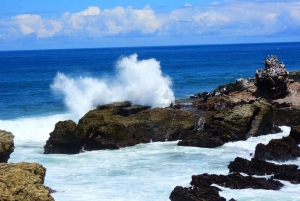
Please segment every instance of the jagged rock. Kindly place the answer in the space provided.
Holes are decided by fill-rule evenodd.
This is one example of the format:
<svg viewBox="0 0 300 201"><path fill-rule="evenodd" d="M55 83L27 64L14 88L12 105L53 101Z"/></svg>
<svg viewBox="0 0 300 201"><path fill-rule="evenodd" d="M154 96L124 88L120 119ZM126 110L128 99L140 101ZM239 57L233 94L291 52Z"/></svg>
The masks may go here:
<svg viewBox="0 0 300 201"><path fill-rule="evenodd" d="M273 175L272 177L275 179L284 180L289 181L294 184L299 184L300 182L300 170L299 170L297 165L279 165L261 160L253 158L252 157L251 161L241 158L237 157L234 161L230 162L228 166L230 172L241 173L245 173L249 175Z"/></svg>
<svg viewBox="0 0 300 201"><path fill-rule="evenodd" d="M50 201L54 201L53 197L51 196L49 191L44 185L44 180L46 169L42 165L35 163L30 163L22 162L20 163L10 163L8 164L4 163L0 163L0 200L11 201L20 200Z"/></svg>
<svg viewBox="0 0 300 201"><path fill-rule="evenodd" d="M170 197L169 197L171 201L226 201L226 199L225 198L220 196L219 193L220 189L216 187L196 188L185 188L180 186L176 186L172 192L171 191Z"/></svg>
<svg viewBox="0 0 300 201"><path fill-rule="evenodd" d="M8 159L10 158L10 154L14 151L14 136L11 132L3 131L5 130L0 130L0 163L7 163Z"/></svg>
<svg viewBox="0 0 300 201"><path fill-rule="evenodd" d="M219 192L221 189L210 185L215 184L225 187L233 189L243 189L250 188L255 189L278 190L284 185L280 182L272 179L257 178L250 176L243 176L239 173L235 173L227 175L221 175L209 174L205 173L200 175L193 175L191 183L192 187L186 188L181 187L177 185L171 193L170 198L171 201L205 201L209 200L214 201L214 200L219 201L224 201L227 199L220 197Z"/></svg>
<svg viewBox="0 0 300 201"><path fill-rule="evenodd" d="M277 165L273 163L267 162L263 160L252 158L251 161L238 157L237 156L233 162L232 160L228 166L228 168L230 173L234 172L237 173L245 173L249 175L266 175L277 174L285 172L288 173L297 171L298 167L297 165Z"/></svg>
<svg viewBox="0 0 300 201"><path fill-rule="evenodd" d="M45 146L45 153L70 153L67 149L74 147L74 153L79 153L82 147L86 150L117 149L123 147L135 145L139 143L144 143L169 140L170 141L181 139L185 134L197 129L199 114L190 111L178 110L167 108L159 108L149 109L149 107L133 106L128 102L124 102L120 103L116 103L100 106L96 109L90 111L82 117L77 125L73 122L60 122L55 128ZM63 150L65 146L67 150Z"/></svg>
<svg viewBox="0 0 300 201"><path fill-rule="evenodd" d="M206 147L210 148L220 146L229 141L245 140L253 136L257 136L271 133L274 128L272 121L273 110L271 105L267 101L263 100L252 101L244 104L238 105L232 108L225 108L221 110L216 112L205 118L206 120L203 128L195 132L188 133L178 144L184 146L191 146Z"/></svg>
<svg viewBox="0 0 300 201"><path fill-rule="evenodd" d="M46 143L44 147L44 154L75 154L80 152L82 146L81 145L79 141L79 138L76 133L76 123L70 120L66 121L59 121L55 126L54 131L50 133L50 136Z"/></svg>
<svg viewBox="0 0 300 201"><path fill-rule="evenodd" d="M274 56L271 56L266 58L264 63L265 65L265 69L260 69L256 71L255 76L255 85L257 86L258 94L265 97L274 99L279 98L285 97L289 92L288 87L289 83L288 76L288 72L285 67L285 66L282 62L278 63L278 57Z"/></svg>
<svg viewBox="0 0 300 201"><path fill-rule="evenodd" d="M292 126L291 129L289 136L291 136L296 142L298 145L300 142L300 125L296 125L298 126Z"/></svg>
<svg viewBox="0 0 300 201"><path fill-rule="evenodd" d="M227 175L219 175L211 174L204 173L206 174L197 175L193 175L192 178L191 184L195 187L199 187L199 188L212 185L213 184L217 184L217 185L233 189L244 189L249 188L256 189L275 190L279 190L283 185L281 182L273 180L274 179L257 178L250 176L243 176L239 173L235 173Z"/></svg>
<svg viewBox="0 0 300 201"><path fill-rule="evenodd" d="M267 145L260 143L256 146L255 150L255 154L254 158L264 160L285 161L295 159L300 156L300 148L297 143L292 137L288 136L286 137L281 138L283 139L274 139L270 141Z"/></svg>

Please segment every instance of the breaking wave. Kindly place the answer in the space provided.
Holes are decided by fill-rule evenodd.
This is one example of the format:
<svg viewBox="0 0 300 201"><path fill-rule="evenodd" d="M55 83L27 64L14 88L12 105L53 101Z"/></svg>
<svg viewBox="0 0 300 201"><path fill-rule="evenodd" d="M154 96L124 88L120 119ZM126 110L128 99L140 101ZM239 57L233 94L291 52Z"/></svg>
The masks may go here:
<svg viewBox="0 0 300 201"><path fill-rule="evenodd" d="M100 79L88 77L71 78L62 73L57 73L51 86L52 90L63 94L65 104L69 109L69 110L77 115L81 116L91 109L99 105L120 101L130 101L134 104L146 105L153 107L165 107L175 100L174 94L171 88L172 83L170 77L162 75L161 67L159 61L154 59L138 60L138 54L134 54L127 57L122 57L116 64L117 75L110 79Z"/></svg>

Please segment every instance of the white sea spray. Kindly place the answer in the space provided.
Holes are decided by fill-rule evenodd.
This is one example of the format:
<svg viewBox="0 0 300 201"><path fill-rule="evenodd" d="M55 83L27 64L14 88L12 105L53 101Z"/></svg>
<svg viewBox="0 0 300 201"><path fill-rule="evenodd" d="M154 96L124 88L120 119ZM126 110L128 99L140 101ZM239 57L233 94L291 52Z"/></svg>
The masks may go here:
<svg viewBox="0 0 300 201"><path fill-rule="evenodd" d="M54 91L62 93L64 97L65 104L75 115L80 116L84 115L88 111L98 105L121 101L130 101L134 104L144 105L154 107L165 107L175 100L174 94L171 88L172 83L170 77L162 75L160 63L156 59L138 60L136 53L127 57L123 57L117 62L116 67L117 73L115 77L108 79L104 79L88 77L71 78L62 73L57 73L57 74L51 86Z"/></svg>

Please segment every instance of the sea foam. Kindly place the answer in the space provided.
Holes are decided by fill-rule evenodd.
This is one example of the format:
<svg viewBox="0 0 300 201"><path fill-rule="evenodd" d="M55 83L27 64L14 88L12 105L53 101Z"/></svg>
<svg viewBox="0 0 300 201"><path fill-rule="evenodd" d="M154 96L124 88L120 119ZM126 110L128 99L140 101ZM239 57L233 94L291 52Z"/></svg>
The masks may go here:
<svg viewBox="0 0 300 201"><path fill-rule="evenodd" d="M98 105L121 101L130 101L134 104L146 105L153 107L165 107L175 100L174 94L171 88L172 83L170 78L167 76L163 76L161 69L160 62L154 59L138 60L138 54L134 54L130 56L120 58L116 65L116 76L109 79L103 79L87 77L71 78L62 73L57 73L51 86L52 89L56 92L62 93L64 97L64 101L69 110L79 116L83 115L88 111Z"/></svg>

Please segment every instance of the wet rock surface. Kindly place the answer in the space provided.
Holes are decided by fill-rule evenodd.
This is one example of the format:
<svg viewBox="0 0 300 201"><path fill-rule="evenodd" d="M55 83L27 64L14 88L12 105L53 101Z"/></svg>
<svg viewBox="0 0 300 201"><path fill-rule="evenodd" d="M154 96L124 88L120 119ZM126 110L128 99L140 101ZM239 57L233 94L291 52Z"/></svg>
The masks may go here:
<svg viewBox="0 0 300 201"><path fill-rule="evenodd" d="M272 123L273 107L266 100L260 99L262 100L249 101L251 102L237 104L236 106L230 107L226 107L218 111L213 113L209 116L205 118L205 122L203 128L204 129L200 129L195 133L186 134L182 141L179 142L178 145L183 146L189 146L206 147L211 148L223 145L225 143L230 141L245 140L249 138L249 137L263 135L278 131L276 127Z"/></svg>
<svg viewBox="0 0 300 201"><path fill-rule="evenodd" d="M63 154L72 154L79 153L82 147L80 143L79 144L79 139L75 132L76 130L76 123L70 120L66 121L61 121L56 124L53 132L50 133L50 136L46 143L44 147L44 154L54 154L58 153Z"/></svg>
<svg viewBox="0 0 300 201"><path fill-rule="evenodd" d="M55 128L45 146L45 153L79 153L83 146L85 150L117 149L123 147L135 145L139 143L144 143L160 141L172 141L180 139L188 133L197 130L198 124L199 114L190 111L178 110L167 108L159 108L149 109L149 107L133 106L128 102L121 102L100 106L96 109L90 111L80 119L77 125L73 122L68 121L58 123ZM69 147L75 149L68 152Z"/></svg>
<svg viewBox="0 0 300 201"><path fill-rule="evenodd" d="M54 201L53 197L50 195L50 191L44 185L44 180L46 169L42 165L35 163L30 163L23 162L19 163L0 163L0 200L10 201L19 200L51 201Z"/></svg>
<svg viewBox="0 0 300 201"><path fill-rule="evenodd" d="M7 163L9 158L10 158L10 154L14 151L14 136L11 132L3 131L5 130L0 130L0 163Z"/></svg>
<svg viewBox="0 0 300 201"><path fill-rule="evenodd" d="M300 156L300 147L299 147L297 142L290 136L286 136L288 137L284 137L281 139L274 139L270 141L267 145L260 143L256 146L254 158L264 160L272 160L281 162L295 159Z"/></svg>
<svg viewBox="0 0 300 201"><path fill-rule="evenodd" d="M283 164L285 165L280 165L253 158L252 158L250 162L249 160L237 157L234 161L230 162L228 166L230 172L237 172L244 173L250 175L273 175L272 178L281 180L285 180L290 182L294 184L299 184L300 182L300 170L299 170L297 165L292 165L294 164L289 165Z"/></svg>

